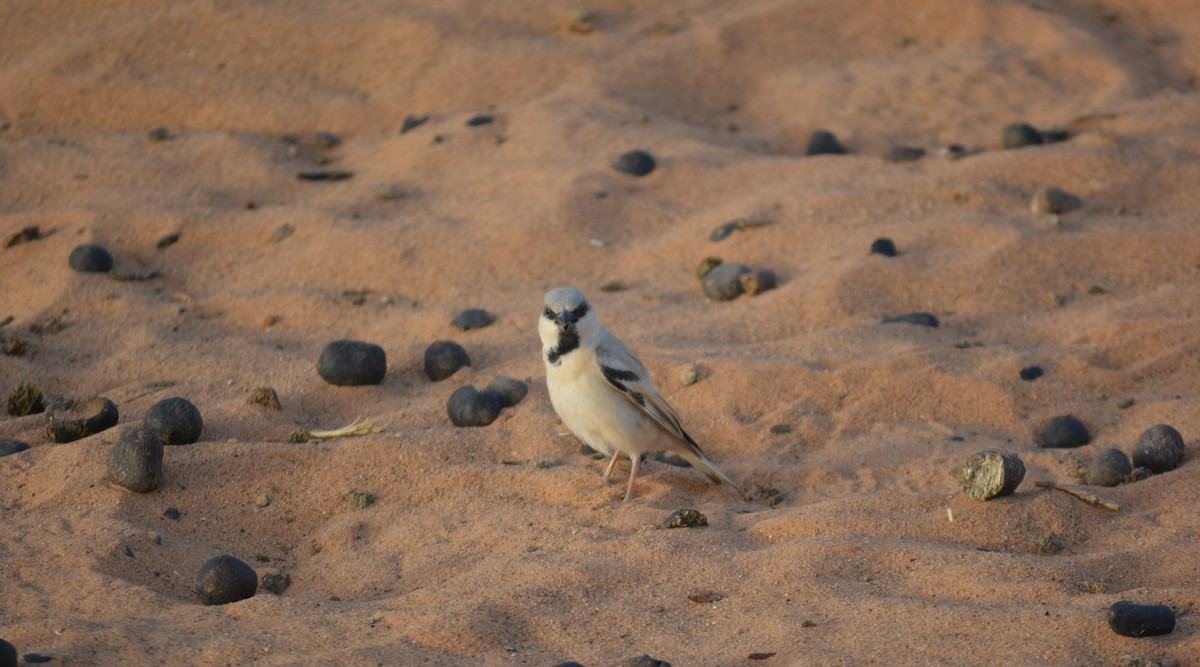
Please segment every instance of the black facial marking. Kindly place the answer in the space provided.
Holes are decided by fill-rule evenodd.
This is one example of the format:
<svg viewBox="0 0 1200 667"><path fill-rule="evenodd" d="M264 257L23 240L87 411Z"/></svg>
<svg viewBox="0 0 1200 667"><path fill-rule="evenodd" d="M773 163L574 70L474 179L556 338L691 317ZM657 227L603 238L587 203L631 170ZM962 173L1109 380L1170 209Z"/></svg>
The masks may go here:
<svg viewBox="0 0 1200 667"><path fill-rule="evenodd" d="M588 313L590 308L588 303L584 302L570 312L577 320L582 318Z"/></svg>
<svg viewBox="0 0 1200 667"><path fill-rule="evenodd" d="M557 366L560 362L560 357L565 355L579 348L580 341L577 333L573 331L560 331L557 345L547 351L547 360L553 365Z"/></svg>

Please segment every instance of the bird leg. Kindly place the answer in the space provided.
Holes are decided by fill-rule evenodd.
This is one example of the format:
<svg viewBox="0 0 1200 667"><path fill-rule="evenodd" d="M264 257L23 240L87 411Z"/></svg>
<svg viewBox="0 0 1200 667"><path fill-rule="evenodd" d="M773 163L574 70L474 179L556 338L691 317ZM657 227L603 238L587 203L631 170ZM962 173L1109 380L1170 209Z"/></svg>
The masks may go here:
<svg viewBox="0 0 1200 667"><path fill-rule="evenodd" d="M626 495L623 502L627 502L632 499L634 482L637 474L641 458L642 456L639 455L631 457L631 470Z"/></svg>
<svg viewBox="0 0 1200 667"><path fill-rule="evenodd" d="M603 479L607 482L611 475L619 458L620 452L615 452L603 475Z"/></svg>

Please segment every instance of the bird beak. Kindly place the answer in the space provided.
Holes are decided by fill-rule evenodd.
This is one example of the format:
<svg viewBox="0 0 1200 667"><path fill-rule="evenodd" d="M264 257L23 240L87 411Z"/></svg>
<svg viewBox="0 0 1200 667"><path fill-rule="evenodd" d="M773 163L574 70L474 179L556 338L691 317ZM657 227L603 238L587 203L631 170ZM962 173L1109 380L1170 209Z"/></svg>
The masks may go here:
<svg viewBox="0 0 1200 667"><path fill-rule="evenodd" d="M569 311L565 310L554 319L559 329L564 331L570 329L574 324L576 320L572 314Z"/></svg>

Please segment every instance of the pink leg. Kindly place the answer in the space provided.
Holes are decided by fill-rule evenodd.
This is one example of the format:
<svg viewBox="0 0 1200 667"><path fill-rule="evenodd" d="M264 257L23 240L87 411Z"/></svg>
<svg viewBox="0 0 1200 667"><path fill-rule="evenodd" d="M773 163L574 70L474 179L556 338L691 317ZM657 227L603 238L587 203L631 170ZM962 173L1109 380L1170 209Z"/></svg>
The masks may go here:
<svg viewBox="0 0 1200 667"><path fill-rule="evenodd" d="M640 454L631 457L631 470L627 488L627 492L623 502L627 502L632 499L634 483L638 470L641 458Z"/></svg>
<svg viewBox="0 0 1200 667"><path fill-rule="evenodd" d="M620 453L616 451L613 455L611 460L604 473L603 478L607 482L610 477L612 472L614 469L619 457Z"/></svg>

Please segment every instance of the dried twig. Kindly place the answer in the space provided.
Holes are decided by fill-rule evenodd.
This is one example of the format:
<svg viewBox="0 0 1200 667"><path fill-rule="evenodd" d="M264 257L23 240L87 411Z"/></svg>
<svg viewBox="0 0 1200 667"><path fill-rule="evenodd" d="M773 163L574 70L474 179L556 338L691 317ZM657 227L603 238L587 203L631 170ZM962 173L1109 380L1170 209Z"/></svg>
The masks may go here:
<svg viewBox="0 0 1200 667"><path fill-rule="evenodd" d="M308 431L309 435L314 438L324 439L365 435L380 432L384 429L371 421L365 421L360 417L349 424L341 428L327 431Z"/></svg>
<svg viewBox="0 0 1200 667"><path fill-rule="evenodd" d="M1114 511L1120 511L1120 504L1099 497L1086 491L1073 487L1063 486L1051 481L1039 481L1034 484L1040 488L1052 489L1061 491L1067 493L1088 503L1098 505Z"/></svg>

